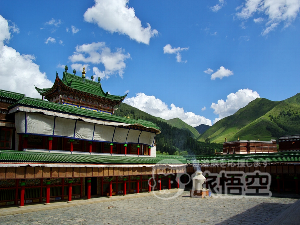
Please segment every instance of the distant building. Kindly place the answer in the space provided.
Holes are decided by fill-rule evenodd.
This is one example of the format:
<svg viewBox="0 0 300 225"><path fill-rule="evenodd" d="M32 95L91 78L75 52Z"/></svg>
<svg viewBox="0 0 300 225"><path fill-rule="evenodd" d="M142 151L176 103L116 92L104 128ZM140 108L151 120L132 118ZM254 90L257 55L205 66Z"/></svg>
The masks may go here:
<svg viewBox="0 0 300 225"><path fill-rule="evenodd" d="M265 141L247 140L239 140L230 142L226 142L226 139L223 145L223 154L244 154L263 153L272 153L277 152L277 149L276 140Z"/></svg>
<svg viewBox="0 0 300 225"><path fill-rule="evenodd" d="M290 136L280 137L279 140L279 151L299 151L300 149L300 135L293 135L295 136Z"/></svg>

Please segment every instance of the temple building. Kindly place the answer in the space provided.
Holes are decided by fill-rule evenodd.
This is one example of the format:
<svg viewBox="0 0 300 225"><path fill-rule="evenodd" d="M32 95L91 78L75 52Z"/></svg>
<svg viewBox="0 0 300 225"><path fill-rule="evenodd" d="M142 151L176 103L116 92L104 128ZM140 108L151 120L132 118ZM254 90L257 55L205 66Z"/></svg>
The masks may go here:
<svg viewBox="0 0 300 225"><path fill-rule="evenodd" d="M280 137L279 140L279 151L300 151L300 135L294 135L292 136L288 136Z"/></svg>
<svg viewBox="0 0 300 225"><path fill-rule="evenodd" d="M223 154L244 154L263 153L272 153L277 152L277 147L276 140L265 141L253 140L240 140L229 142L226 141L226 138L223 144Z"/></svg>
<svg viewBox="0 0 300 225"><path fill-rule="evenodd" d="M70 201L74 198L91 198L91 196L109 196L121 194L134 193L177 187L176 174L184 172L185 164L179 161L167 163L170 167L168 169L154 170L155 166L163 159L156 156L155 136L161 132L159 127L152 123L147 121L115 116L114 112L126 96L111 95L103 91L100 81L96 82L85 78L85 72L83 68L82 77L76 76L76 71L70 74L66 65L62 80L57 74L53 86L49 88L35 88L42 95L42 99L26 97L22 94L0 90L0 105L1 109L0 126L0 205L21 205L38 202L45 203L52 201L66 200ZM161 183L152 188L151 183L157 183ZM167 177L159 174L169 174Z"/></svg>

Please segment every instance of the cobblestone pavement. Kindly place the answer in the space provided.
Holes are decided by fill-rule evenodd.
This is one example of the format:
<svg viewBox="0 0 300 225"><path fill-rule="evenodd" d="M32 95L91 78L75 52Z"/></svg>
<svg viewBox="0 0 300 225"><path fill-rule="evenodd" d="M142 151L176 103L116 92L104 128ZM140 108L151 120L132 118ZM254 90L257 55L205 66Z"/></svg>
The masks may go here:
<svg viewBox="0 0 300 225"><path fill-rule="evenodd" d="M0 224L82 224L267 224L298 199L285 198L241 197L234 197L222 198L224 197L192 198L189 197L189 192L185 191L178 198L168 199L175 193L156 194L156 196L151 193L142 197L136 197L113 201L105 201L91 204L79 205L74 204L74 206L63 208L59 208L46 211L41 211L5 216L0 216ZM43 207L42 204L37 207Z"/></svg>

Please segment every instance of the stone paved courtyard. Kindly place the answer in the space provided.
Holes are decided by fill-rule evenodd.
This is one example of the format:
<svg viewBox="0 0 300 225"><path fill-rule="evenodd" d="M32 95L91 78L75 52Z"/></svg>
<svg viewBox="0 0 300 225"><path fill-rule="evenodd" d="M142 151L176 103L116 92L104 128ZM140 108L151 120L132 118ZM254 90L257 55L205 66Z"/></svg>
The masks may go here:
<svg viewBox="0 0 300 225"><path fill-rule="evenodd" d="M269 198L257 197L237 197L221 198L217 197L205 198L189 198L189 192L185 191L178 197L170 199L175 193L174 191L170 193L141 194L141 196L133 195L129 195L119 200L114 197L114 201L104 201L96 203L79 205L74 202L67 205L68 207L32 212L21 214L9 215L0 217L0 224L267 224L298 199L267 197ZM40 204L33 206L38 208L46 206ZM0 209L0 215L3 213L3 209ZM68 204L63 202L60 204Z"/></svg>

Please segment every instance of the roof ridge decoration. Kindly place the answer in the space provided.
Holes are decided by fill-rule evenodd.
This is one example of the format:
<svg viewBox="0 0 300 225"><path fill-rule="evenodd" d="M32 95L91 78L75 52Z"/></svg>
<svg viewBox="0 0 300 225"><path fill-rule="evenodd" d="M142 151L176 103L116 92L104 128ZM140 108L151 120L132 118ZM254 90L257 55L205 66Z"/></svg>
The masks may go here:
<svg viewBox="0 0 300 225"><path fill-rule="evenodd" d="M68 68L69 67L65 66L65 70L63 73L63 77L61 80L56 72L56 79L54 85L50 88L41 88L35 87L36 90L43 96L44 96L51 93L51 92L56 90L58 84L61 84L66 86L66 88L70 88L78 91L88 93L86 94L92 95L98 97L106 98L111 100L120 102L124 100L127 95L128 94L122 95L124 96L112 95L108 94L108 92L105 93L103 90L99 79L98 78L98 82L81 77L77 76L76 75L76 70L73 75L67 72ZM86 74L84 70L82 76Z"/></svg>

